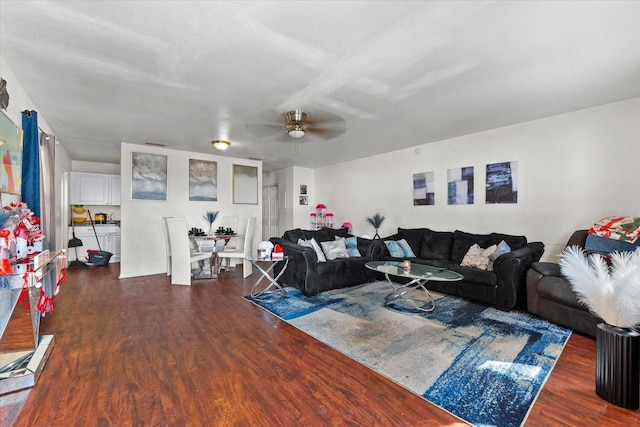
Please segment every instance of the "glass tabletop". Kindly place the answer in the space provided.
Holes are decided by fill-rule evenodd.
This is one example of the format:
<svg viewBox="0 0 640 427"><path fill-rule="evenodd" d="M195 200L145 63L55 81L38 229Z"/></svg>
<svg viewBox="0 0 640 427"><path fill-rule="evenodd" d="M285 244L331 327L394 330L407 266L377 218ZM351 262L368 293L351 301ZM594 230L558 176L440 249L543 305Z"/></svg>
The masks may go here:
<svg viewBox="0 0 640 427"><path fill-rule="evenodd" d="M462 280L464 277L459 273L443 268L416 263L411 263L411 267L409 271L405 271L402 262L392 261L373 261L365 263L365 266L370 269L387 274L402 277L407 277L417 279L440 281L455 281Z"/></svg>

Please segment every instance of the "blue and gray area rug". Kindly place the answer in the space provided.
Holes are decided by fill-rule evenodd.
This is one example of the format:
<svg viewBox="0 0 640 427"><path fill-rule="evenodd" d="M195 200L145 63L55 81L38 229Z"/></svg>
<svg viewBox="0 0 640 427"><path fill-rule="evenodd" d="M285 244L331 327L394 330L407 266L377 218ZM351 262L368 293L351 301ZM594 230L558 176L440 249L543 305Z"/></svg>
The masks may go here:
<svg viewBox="0 0 640 427"><path fill-rule="evenodd" d="M570 335L569 330L520 312L506 312L470 302L460 298L435 294L436 306L434 312L417 315L407 315L383 308L384 296L392 290L386 282L376 282L356 287L330 291L314 297L305 297L298 289L287 288L288 294L285 298L267 298L266 302L246 298L310 335L396 382L469 423L478 426L518 426L522 424Z"/></svg>

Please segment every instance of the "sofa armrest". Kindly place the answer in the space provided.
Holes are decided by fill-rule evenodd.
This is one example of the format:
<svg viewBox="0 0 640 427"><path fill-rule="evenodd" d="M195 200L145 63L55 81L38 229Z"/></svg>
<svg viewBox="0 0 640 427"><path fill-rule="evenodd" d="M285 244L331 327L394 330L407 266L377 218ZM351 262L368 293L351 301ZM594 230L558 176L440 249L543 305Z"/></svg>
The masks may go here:
<svg viewBox="0 0 640 427"><path fill-rule="evenodd" d="M280 285L287 285L295 287L299 289L306 295L314 295L319 292L318 283L317 284L318 276L317 269L318 259L315 251L311 248L299 245L283 238L275 237L270 238L271 243L280 245L283 249L284 255L289 258L287 268L279 280ZM283 267L283 263L278 263L274 268L275 275L279 274Z"/></svg>
<svg viewBox="0 0 640 427"><path fill-rule="evenodd" d="M496 305L507 308L512 308L524 303L526 299L526 273L533 263L539 261L544 251L544 244L540 242L532 242L521 248L502 255L495 260L493 266L494 271L497 277L497 282Z"/></svg>
<svg viewBox="0 0 640 427"><path fill-rule="evenodd" d="M533 262L530 268L534 270L542 276L544 277L549 276L559 277L563 277L559 263L545 262Z"/></svg>

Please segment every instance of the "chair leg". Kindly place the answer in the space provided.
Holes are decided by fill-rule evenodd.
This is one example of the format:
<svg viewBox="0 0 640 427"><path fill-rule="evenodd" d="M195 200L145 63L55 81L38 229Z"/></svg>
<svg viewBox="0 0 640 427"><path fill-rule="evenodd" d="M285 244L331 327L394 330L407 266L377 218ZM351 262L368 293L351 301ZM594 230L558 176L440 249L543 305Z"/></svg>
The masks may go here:
<svg viewBox="0 0 640 427"><path fill-rule="evenodd" d="M245 278L251 275L252 275L252 264L250 261L246 260L244 260L243 263L243 277Z"/></svg>

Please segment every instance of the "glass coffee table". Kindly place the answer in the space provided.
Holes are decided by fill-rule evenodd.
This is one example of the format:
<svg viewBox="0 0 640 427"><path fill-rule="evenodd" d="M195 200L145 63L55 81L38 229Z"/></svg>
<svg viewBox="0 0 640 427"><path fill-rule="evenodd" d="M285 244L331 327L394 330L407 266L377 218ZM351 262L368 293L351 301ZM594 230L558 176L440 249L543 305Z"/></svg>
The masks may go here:
<svg viewBox="0 0 640 427"><path fill-rule="evenodd" d="M392 288L392 292L385 296L384 307L406 314L416 314L433 311L435 307L435 302L429 290L424 286L427 281L458 281L464 278L462 275L453 271L423 264L411 263L409 270L404 270L402 262L390 261L372 261L365 264L366 268L379 272L384 273L387 281ZM404 285L392 281L389 276L413 279ZM397 308L397 306L406 306L413 311L408 311Z"/></svg>

